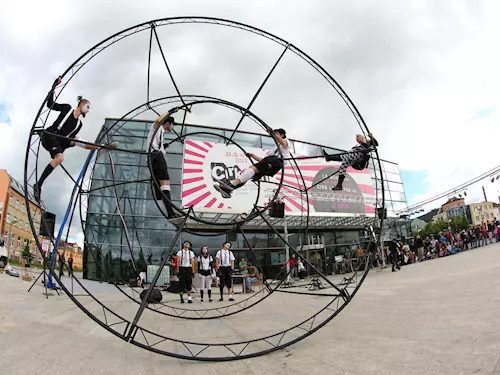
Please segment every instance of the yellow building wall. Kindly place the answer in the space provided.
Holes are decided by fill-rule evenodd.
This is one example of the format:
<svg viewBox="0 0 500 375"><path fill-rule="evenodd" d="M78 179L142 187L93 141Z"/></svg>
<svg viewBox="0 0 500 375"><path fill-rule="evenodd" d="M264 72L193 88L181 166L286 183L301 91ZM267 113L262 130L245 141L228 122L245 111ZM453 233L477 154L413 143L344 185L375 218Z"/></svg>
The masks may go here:
<svg viewBox="0 0 500 375"><path fill-rule="evenodd" d="M472 221L472 225L480 225L484 223L492 222L496 214L495 209L492 202L482 202L480 203L473 203L469 205Z"/></svg>
<svg viewBox="0 0 500 375"><path fill-rule="evenodd" d="M30 251L33 261L37 263L41 263L42 259L37 249L33 234L30 226L24 196L9 186L7 191L6 202L3 208L2 217L3 223L1 236L4 241L10 257L20 260L26 242L28 242L30 247ZM40 227L40 211L36 205L30 202L30 209L34 217L35 230L38 232ZM0 176L0 185L4 182ZM0 200L1 198L1 190L0 192Z"/></svg>

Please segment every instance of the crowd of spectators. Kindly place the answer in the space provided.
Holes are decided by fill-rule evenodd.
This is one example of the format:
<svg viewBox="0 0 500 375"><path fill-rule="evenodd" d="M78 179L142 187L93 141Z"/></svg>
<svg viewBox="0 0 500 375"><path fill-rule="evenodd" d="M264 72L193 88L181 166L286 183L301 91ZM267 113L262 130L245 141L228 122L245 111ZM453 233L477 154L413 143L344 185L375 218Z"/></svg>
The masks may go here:
<svg viewBox="0 0 500 375"><path fill-rule="evenodd" d="M443 231L432 235L428 235L424 237L419 235L409 241L394 240L389 243L389 254L386 254L390 260L393 266L392 268L393 272L401 266L442 257L453 255L457 253L476 248L500 241L500 222L496 218L491 222L486 222L479 226L471 226L465 230L453 233L450 231Z"/></svg>

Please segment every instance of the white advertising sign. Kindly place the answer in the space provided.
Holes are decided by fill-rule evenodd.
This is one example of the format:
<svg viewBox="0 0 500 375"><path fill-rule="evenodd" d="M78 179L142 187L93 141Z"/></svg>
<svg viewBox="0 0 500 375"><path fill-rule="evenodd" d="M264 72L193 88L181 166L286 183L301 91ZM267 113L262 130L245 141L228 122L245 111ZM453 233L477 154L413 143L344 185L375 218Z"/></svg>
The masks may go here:
<svg viewBox="0 0 500 375"><path fill-rule="evenodd" d="M186 208L192 206L197 212L238 213L249 213L255 205L264 206L274 195L283 173L283 185L279 195L285 203L286 215L300 215L307 210L308 199L310 213L315 215L336 216L351 214L366 214L373 215L375 210L375 190L372 184L372 179L368 169L360 171L348 167L343 191L334 191L330 189L337 184L338 173L318 184L322 179L327 177L338 169L340 162L326 162L323 158L298 160L285 162L284 168L274 176L262 178L260 185L260 195L258 195L258 185L251 181L233 192L231 198L223 198L213 185L219 180L225 178L232 180L253 164L236 145L227 146L223 143L186 140L184 154L182 181L182 206ZM245 151L263 157L267 156L270 152L262 149L247 147ZM304 190L312 186L308 191L307 199ZM299 174L304 177L305 187Z"/></svg>

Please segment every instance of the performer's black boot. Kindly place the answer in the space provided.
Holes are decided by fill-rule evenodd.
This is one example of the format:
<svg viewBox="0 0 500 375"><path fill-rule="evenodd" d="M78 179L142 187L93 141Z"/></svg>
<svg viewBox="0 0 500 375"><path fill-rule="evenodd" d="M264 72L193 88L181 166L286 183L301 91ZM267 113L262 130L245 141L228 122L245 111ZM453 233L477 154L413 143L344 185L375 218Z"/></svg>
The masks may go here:
<svg viewBox="0 0 500 375"><path fill-rule="evenodd" d="M212 302L211 293L211 289L209 289L208 292L209 302Z"/></svg>
<svg viewBox="0 0 500 375"><path fill-rule="evenodd" d="M331 154L333 155L328 154L323 148L323 154L327 162L330 161L342 161L340 157L340 155L336 154Z"/></svg>
<svg viewBox="0 0 500 375"><path fill-rule="evenodd" d="M201 302L203 302L204 292L204 290L200 290L200 296Z"/></svg>
<svg viewBox="0 0 500 375"><path fill-rule="evenodd" d="M181 216L177 214L176 214L173 209L171 201L171 196L170 191L166 190L168 191L163 191L164 197L162 197L162 200L165 206L167 213L168 220L169 219L175 219Z"/></svg>
<svg viewBox="0 0 500 375"><path fill-rule="evenodd" d="M343 190L343 189L342 185L345 178L345 175L339 175L338 182L336 186L331 189L334 190Z"/></svg>

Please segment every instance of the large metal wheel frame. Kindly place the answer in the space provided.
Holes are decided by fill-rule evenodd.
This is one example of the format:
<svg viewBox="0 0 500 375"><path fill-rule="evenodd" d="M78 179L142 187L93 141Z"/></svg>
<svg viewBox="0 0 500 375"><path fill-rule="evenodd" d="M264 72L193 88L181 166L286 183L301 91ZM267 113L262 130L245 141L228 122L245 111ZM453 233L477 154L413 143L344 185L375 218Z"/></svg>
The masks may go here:
<svg viewBox="0 0 500 375"><path fill-rule="evenodd" d="M367 245L364 268L355 270L350 282L340 285L332 283L325 275L310 264L320 277L334 289L335 293L323 295L332 298L314 314L285 329L261 338L220 343L197 342L166 336L139 325L141 316L145 309L151 310L146 302L149 295L153 289L168 258L168 254L151 283L143 302L127 295L140 305L133 320L125 318L101 301L79 280L74 279L86 293L84 302L70 292L70 288L58 278L53 263L55 258L50 262L42 249L34 219L40 213L38 208L34 213L30 208L28 194L26 194L26 205L31 228L38 248L50 270L51 275L74 303L93 320L112 334L139 347L161 354L178 358L208 361L224 361L255 357L282 349L309 336L332 320L352 299L359 289L369 270L372 256L378 247L376 236ZM250 108L286 52L291 52L300 57L319 73L340 96L349 109L364 135L369 131L361 115L354 104L345 92L329 73L310 57L298 48L286 41L270 33L248 25L223 19L203 17L175 17L154 20L137 25L115 34L92 47L72 64L62 75L64 82L57 94L58 97L66 86L82 67L107 48L127 37L146 30L150 30L149 53L150 60L153 35L156 40L172 82L178 95L174 99L181 102L183 108L187 109L190 103L185 101L186 96L181 95L166 61L156 29L161 26L181 24L207 24L228 27L250 32L268 39L283 47L282 53L242 114L241 119L228 141L229 144L244 118L251 115ZM38 178L38 159L40 148L39 134L46 128L50 110L44 109L46 98L42 104L33 123L26 152L25 171L25 188L28 192L30 187ZM85 175L91 164L95 153L91 152L78 178L74 178L60 165L75 183L69 204L57 238L52 240L55 251L62 236L66 224L69 218L67 238L77 201L82 202L82 193L85 193ZM376 180L375 214L373 220L373 227L383 228L383 216L377 217L378 208L385 208L383 174L378 152L376 147L372 154L372 161L380 174ZM185 213L184 222L179 227L167 253L173 252L188 217L193 218L191 210ZM206 316L191 317L191 319L207 319L229 316L255 305L246 303L240 311L232 312L225 306L226 312L213 317ZM251 218L259 217L288 245L286 241L261 211ZM148 61L148 94L146 107L152 109L149 94L149 83L150 65ZM307 206L307 224L309 221L309 204L307 194L309 187L300 192L306 195ZM163 349L159 346L165 343L171 343L175 349ZM244 234L241 228L248 219L234 224ZM307 261L291 246L290 250L307 263ZM281 178L274 200L283 184ZM270 289L266 298L279 288ZM176 317L180 314L163 314ZM98 308L89 308L91 303ZM102 137L95 142L103 142ZM112 165L111 152L108 153ZM307 234L308 224L304 230ZM309 294L315 296L320 294Z"/></svg>

